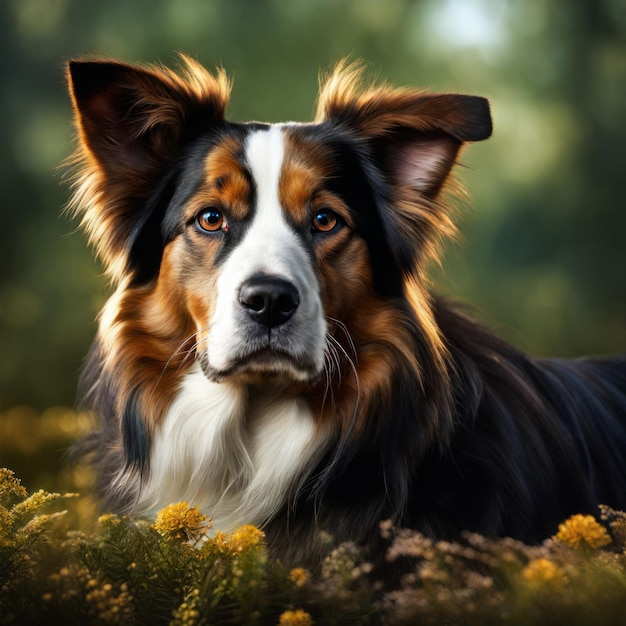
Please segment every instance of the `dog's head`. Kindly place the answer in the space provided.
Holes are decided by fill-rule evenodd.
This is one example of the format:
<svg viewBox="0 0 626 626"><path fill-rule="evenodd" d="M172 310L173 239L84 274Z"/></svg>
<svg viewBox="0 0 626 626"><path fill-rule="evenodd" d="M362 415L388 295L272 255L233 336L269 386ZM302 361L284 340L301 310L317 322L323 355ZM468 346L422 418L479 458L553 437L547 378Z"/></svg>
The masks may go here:
<svg viewBox="0 0 626 626"><path fill-rule="evenodd" d="M186 349L193 352L210 379L280 375L290 383L311 381L322 373L329 352L328 337L339 325L354 338L371 332L378 322L380 303L405 297L406 281L416 277L439 237L454 230L439 196L463 142L486 139L492 131L487 101L478 97L392 89L385 86L360 87L360 70L341 63L322 86L315 123L239 124L224 120L231 85L222 72L212 75L186 57L181 74L160 68L142 68L109 61L71 62L68 72L80 141L75 161L78 165L74 205L111 278L124 290L143 295L142 311L136 311L135 334L144 333L179 346L193 336Z"/></svg>

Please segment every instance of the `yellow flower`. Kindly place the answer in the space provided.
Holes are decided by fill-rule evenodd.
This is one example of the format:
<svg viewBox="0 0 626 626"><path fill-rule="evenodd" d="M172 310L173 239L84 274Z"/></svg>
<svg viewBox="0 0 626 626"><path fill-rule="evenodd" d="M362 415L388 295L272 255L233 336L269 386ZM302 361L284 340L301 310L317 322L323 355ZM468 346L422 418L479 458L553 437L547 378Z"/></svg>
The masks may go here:
<svg viewBox="0 0 626 626"><path fill-rule="evenodd" d="M595 520L594 516L577 514L560 524L555 539L560 542L574 548L581 548L586 547L595 548L599 548L611 543L611 539L605 528Z"/></svg>
<svg viewBox="0 0 626 626"><path fill-rule="evenodd" d="M158 512L153 526L156 531L163 536L170 539L174 538L191 541L197 541L204 535L210 526L207 516L203 514L195 507L191 507L185 502L178 503L169 505Z"/></svg>
<svg viewBox="0 0 626 626"><path fill-rule="evenodd" d="M239 527L229 536L228 541L229 548L234 552L243 552L259 546L264 538L264 533L254 525L244 525Z"/></svg>
<svg viewBox="0 0 626 626"><path fill-rule="evenodd" d="M93 608L98 617L98 623L128 623L131 617L131 609L133 597L130 593L126 583L121 583L118 593L111 583L102 583L102 581L94 579L89 579L86 586L88 591L85 595L85 599Z"/></svg>
<svg viewBox="0 0 626 626"><path fill-rule="evenodd" d="M12 516L8 510L0 505L0 547L7 547L14 544L13 521Z"/></svg>
<svg viewBox="0 0 626 626"><path fill-rule="evenodd" d="M11 513L14 519L18 521L25 519L28 515L36 513L48 503L58 499L62 496L58 493L50 493L41 489L13 507Z"/></svg>
<svg viewBox="0 0 626 626"><path fill-rule="evenodd" d="M526 566L522 572L523 578L527 585L533 589L542 591L562 589L568 581L564 571L554 563L548 559L544 558L539 558L532 561Z"/></svg>
<svg viewBox="0 0 626 626"><path fill-rule="evenodd" d="M300 567L297 567L290 570L290 578L292 582L294 582L297 587L303 587L307 583L308 579L308 573L305 569Z"/></svg>
<svg viewBox="0 0 626 626"><path fill-rule="evenodd" d="M61 511L56 513L44 515L37 515L35 516L25 524L16 530L15 537L18 543L23 544L37 537L46 531L49 527L52 521L66 514L66 511Z"/></svg>
<svg viewBox="0 0 626 626"><path fill-rule="evenodd" d="M200 612L198 609L200 602L200 589L194 588L185 598L182 604L174 611L173 616L174 619L170 622L170 626L195 626L200 618Z"/></svg>
<svg viewBox="0 0 626 626"><path fill-rule="evenodd" d="M279 626L313 626L313 620L310 614L303 610L298 609L296 610L289 610L282 613L279 619Z"/></svg>
<svg viewBox="0 0 626 626"><path fill-rule="evenodd" d="M117 514L107 513L100 516L97 521L99 525L103 527L108 528L116 526L120 524L121 520Z"/></svg>
<svg viewBox="0 0 626 626"><path fill-rule="evenodd" d="M21 481L14 476L14 472L6 468L0 468L0 498L10 495L21 498L25 498L27 495L26 489L20 484Z"/></svg>

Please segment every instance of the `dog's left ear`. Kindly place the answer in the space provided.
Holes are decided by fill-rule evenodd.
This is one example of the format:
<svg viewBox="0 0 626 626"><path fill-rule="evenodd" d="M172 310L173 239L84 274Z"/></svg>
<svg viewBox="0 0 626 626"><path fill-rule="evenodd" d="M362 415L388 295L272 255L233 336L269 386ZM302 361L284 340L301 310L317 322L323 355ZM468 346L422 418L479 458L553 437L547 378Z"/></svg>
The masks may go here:
<svg viewBox="0 0 626 626"><path fill-rule="evenodd" d="M451 94L431 94L412 89L394 89L384 85L360 88L361 71L360 66L347 66L341 62L322 87L318 104L317 121L328 121L350 129L373 146L373 156L384 173L396 184L413 189L425 197L434 197L439 192L453 165L460 147L463 143L487 139L493 130L488 100L482 97Z"/></svg>
<svg viewBox="0 0 626 626"><path fill-rule="evenodd" d="M437 255L436 243L442 236L453 234L455 229L445 205L440 199L440 192L448 177L463 143L483 140L491 136L492 126L489 104L485 98L467 95L431 94L413 89L395 89L385 85L361 86L362 69L359 65L348 66L342 61L321 88L316 121L342 128L344 133L376 167L384 186L381 208L382 226L402 274L413 274L421 268L420 257Z"/></svg>
<svg viewBox="0 0 626 626"><path fill-rule="evenodd" d="M400 100L407 98L408 102L397 102L398 95L388 105L405 105L404 111L400 111L399 115L381 116L374 128L365 129L374 139L382 159L381 166L395 184L418 191L423 197L435 197L440 191L456 161L462 143L484 140L491 135L492 125L488 101L483 97L451 94L408 95L400 94ZM388 129L381 132L382 126Z"/></svg>

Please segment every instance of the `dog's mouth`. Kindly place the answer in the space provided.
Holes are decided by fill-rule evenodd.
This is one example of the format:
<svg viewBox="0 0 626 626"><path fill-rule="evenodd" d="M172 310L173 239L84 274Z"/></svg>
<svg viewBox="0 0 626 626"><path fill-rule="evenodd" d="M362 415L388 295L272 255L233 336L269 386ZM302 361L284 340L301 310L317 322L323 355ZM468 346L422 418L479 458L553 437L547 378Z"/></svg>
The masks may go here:
<svg viewBox="0 0 626 626"><path fill-rule="evenodd" d="M211 380L218 382L231 377L252 378L283 378L287 381L308 382L317 378L319 374L315 365L311 360L301 355L295 355L285 350L273 348L267 346L252 350L233 359L227 368L219 369L212 366L207 353L202 353L199 357L200 364L206 376Z"/></svg>
<svg viewBox="0 0 626 626"><path fill-rule="evenodd" d="M312 364L303 358L294 355L284 350L273 349L269 347L265 347L256 350L237 360L232 369L241 372L251 371L270 374L279 374L286 371L308 372L313 368Z"/></svg>

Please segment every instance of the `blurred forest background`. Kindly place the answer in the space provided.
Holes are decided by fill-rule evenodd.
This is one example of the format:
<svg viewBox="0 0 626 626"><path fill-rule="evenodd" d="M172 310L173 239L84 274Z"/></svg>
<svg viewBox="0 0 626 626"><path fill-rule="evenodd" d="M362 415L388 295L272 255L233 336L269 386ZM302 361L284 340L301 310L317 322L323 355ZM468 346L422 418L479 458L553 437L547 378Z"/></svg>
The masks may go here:
<svg viewBox="0 0 626 626"><path fill-rule="evenodd" d="M75 225L61 212L69 194L58 166L72 149L71 111L64 83L64 62L71 57L100 54L130 61L176 63L175 51L187 52L211 68L221 64L235 80L230 119L276 121L311 119L319 72L346 55L364 60L373 73L395 84L485 95L491 100L495 127L494 137L465 151L461 175L472 196L462 218L463 244L449 246L442 269L434 274L437 289L476 306L476 313L499 333L533 354L568 356L626 351L626 205L623 198L626 179L626 3L622 0L260 0L0 0L0 215L0 465L9 465L25 478L33 471L27 457L48 446L55 454L36 463L54 469L56 451L76 430L72 411L49 407L72 406L80 366L95 331L95 317L107 294L107 285Z"/></svg>

